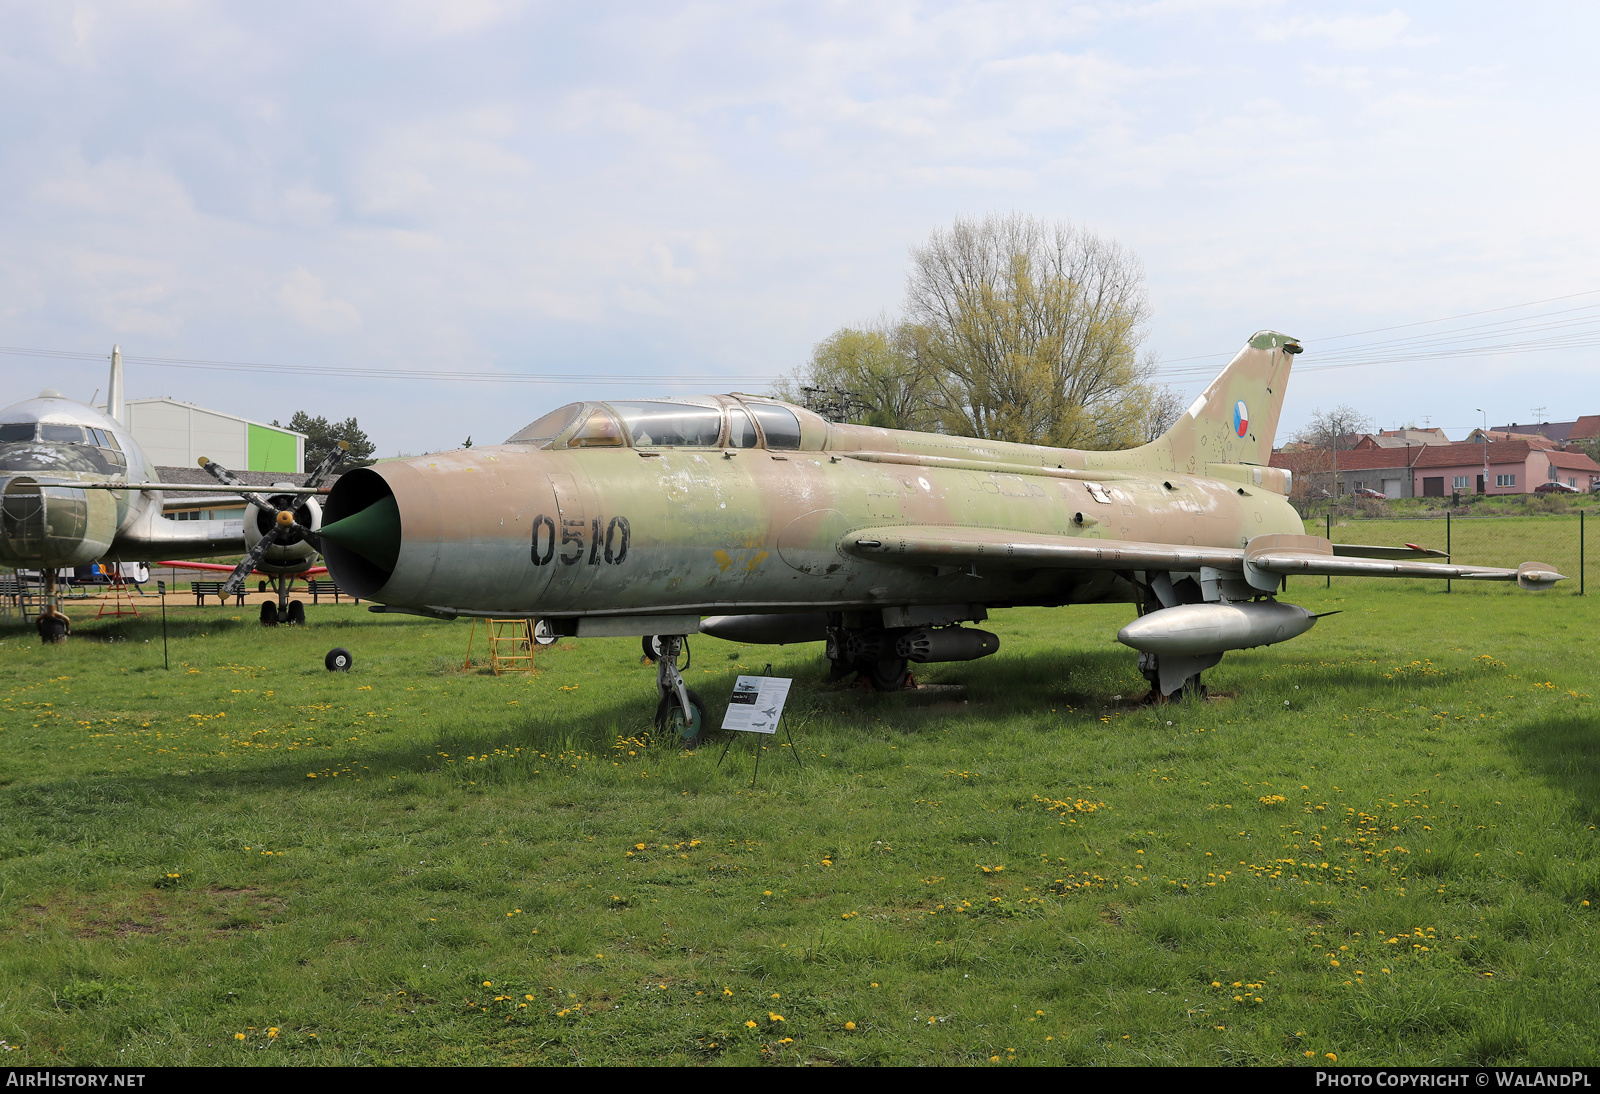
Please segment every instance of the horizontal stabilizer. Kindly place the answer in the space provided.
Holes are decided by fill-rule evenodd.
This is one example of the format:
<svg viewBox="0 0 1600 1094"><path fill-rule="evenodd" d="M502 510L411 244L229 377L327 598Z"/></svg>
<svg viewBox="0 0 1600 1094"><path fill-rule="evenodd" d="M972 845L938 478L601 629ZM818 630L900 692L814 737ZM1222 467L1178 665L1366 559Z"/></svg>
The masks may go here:
<svg viewBox="0 0 1600 1094"><path fill-rule="evenodd" d="M1382 559L1418 560L1429 558L1449 558L1445 551L1424 548L1413 544L1407 544L1401 547L1337 543L1332 545L1333 552L1336 556Z"/></svg>
<svg viewBox="0 0 1600 1094"><path fill-rule="evenodd" d="M1522 587L1530 589L1547 588L1564 577L1545 566L1529 563L1518 569L1434 563L1401 559L1337 556L1330 542L1319 537L1298 535L1263 535L1251 540L1245 551L1246 575L1257 588L1264 587L1255 575L1288 575L1518 581ZM1527 577L1521 570L1529 567Z"/></svg>

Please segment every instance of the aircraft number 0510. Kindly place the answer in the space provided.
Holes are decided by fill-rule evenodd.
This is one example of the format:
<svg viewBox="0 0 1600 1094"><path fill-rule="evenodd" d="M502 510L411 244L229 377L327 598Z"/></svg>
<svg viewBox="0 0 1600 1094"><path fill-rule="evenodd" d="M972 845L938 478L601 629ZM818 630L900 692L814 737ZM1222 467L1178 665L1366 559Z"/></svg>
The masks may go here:
<svg viewBox="0 0 1600 1094"><path fill-rule="evenodd" d="M602 531L602 518L596 517L589 520L565 518L559 521L559 540L557 521L541 513L533 522L530 558L534 566L544 566L556 561L566 565L575 565L586 560L588 565L623 563L628 553L630 538L630 526L627 518L619 516L611 518Z"/></svg>

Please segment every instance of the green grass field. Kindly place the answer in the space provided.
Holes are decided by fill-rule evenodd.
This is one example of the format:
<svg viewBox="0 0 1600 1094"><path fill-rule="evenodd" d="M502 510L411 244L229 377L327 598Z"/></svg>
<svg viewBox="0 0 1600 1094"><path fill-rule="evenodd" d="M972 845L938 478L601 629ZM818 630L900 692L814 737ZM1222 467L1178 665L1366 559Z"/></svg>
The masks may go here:
<svg viewBox="0 0 1600 1094"><path fill-rule="evenodd" d="M160 620L80 622L71 645L46 649L15 622L1 631L0 1030L6 1064L968 1063L973 1065L1600 1062L1600 929L1594 597L1463 594L1294 580L1288 599L1335 615L1292 644L1231 655L1209 675L1211 701L1143 709L1132 654L1112 642L1130 607L999 611L1000 654L979 663L930 667L929 682L966 684L966 695L874 696L825 685L819 647L747 648L696 638L689 675L718 722L735 673L763 668L798 678L789 711L805 767L774 746L751 790L752 739L690 754L647 742L655 679L633 639L568 642L541 655L537 679L460 671L469 625L371 616L361 607L317 607L307 628L264 630L237 608L171 608L171 671L163 671ZM322 654L335 645L354 651L354 672L326 673Z"/></svg>

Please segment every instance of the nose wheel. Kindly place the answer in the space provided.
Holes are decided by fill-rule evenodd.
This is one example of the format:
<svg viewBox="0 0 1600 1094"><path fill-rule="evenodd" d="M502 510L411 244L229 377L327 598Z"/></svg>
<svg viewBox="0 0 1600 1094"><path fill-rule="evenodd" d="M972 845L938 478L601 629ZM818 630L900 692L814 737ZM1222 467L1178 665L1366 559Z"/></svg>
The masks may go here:
<svg viewBox="0 0 1600 1094"><path fill-rule="evenodd" d="M659 733L672 733L683 747L692 749L701 744L706 736L706 708L703 699L686 685L677 664L680 653L686 645L684 636L658 635L645 637L644 646L647 656L653 653L657 669L659 700L654 725Z"/></svg>

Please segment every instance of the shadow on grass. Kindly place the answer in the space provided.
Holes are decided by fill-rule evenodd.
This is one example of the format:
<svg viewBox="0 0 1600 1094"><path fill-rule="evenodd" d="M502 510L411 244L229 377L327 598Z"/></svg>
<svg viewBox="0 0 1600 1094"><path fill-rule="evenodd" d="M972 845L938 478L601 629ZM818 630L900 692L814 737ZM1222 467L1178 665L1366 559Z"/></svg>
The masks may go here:
<svg viewBox="0 0 1600 1094"><path fill-rule="evenodd" d="M1595 758L1600 752L1600 726L1592 718L1575 714L1553 714L1521 724L1510 736L1512 749L1532 771L1544 778L1550 784L1571 795L1589 824L1600 822L1600 767Z"/></svg>

